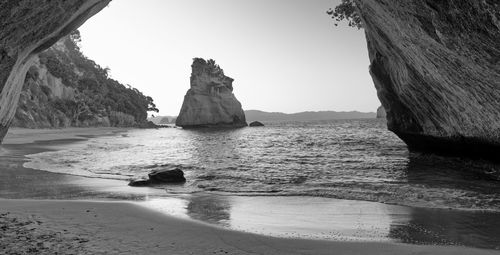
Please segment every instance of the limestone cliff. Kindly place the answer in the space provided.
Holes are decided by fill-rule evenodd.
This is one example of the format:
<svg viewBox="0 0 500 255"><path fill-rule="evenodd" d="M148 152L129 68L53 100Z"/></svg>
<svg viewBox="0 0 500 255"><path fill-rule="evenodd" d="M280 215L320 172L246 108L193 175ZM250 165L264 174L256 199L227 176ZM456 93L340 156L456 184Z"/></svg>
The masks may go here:
<svg viewBox="0 0 500 255"><path fill-rule="evenodd" d="M33 128L54 128L74 126L78 127L101 126L138 126L146 121L148 106L152 102L138 90L124 86L118 82L109 78L106 71L94 62L83 55L77 44L81 40L77 30L70 35L63 38L52 47L35 57L33 65L29 68L20 97L17 110L11 125L16 127Z"/></svg>
<svg viewBox="0 0 500 255"><path fill-rule="evenodd" d="M365 29L371 63L370 71L383 106L387 112L388 128L406 142L411 150L435 151L439 153L484 156L498 159L500 152L500 3L496 0L444 0L440 1L428 0L355 0Z"/></svg>
<svg viewBox="0 0 500 255"><path fill-rule="evenodd" d="M200 58L195 58L192 65L191 86L186 95L179 115L176 121L176 125L186 128L201 127L240 127L247 126L245 115L240 102L236 98L233 93L233 79L224 75L223 70L212 60L206 61Z"/></svg>
<svg viewBox="0 0 500 255"><path fill-rule="evenodd" d="M17 1L0 1L0 8L0 122L0 141L3 139L14 116L20 93L23 86L26 74L33 61L36 54L48 48L61 38L77 28L107 5L111 0L19 0Z"/></svg>
<svg viewBox="0 0 500 255"><path fill-rule="evenodd" d="M385 110L383 106L381 106L377 109L377 113L376 118L386 118L387 115Z"/></svg>
<svg viewBox="0 0 500 255"><path fill-rule="evenodd" d="M62 82L60 78L54 77L40 61L38 57L35 57L34 63L30 68L27 74L16 112L15 116L12 122L12 126L16 127L33 128L67 127L71 125L70 119L66 117L64 113L54 108L50 103L51 99L56 98L68 100L73 100L75 95L75 89L65 86Z"/></svg>

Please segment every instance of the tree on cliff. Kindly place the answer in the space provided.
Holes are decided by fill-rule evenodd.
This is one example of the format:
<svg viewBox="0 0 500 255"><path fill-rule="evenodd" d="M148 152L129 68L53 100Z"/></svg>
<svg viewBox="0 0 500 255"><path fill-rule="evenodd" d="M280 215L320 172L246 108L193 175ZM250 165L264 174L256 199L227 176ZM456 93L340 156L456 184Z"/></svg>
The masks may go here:
<svg viewBox="0 0 500 255"><path fill-rule="evenodd" d="M150 96L146 96L146 100L148 104L148 111L150 111L158 113L159 111L159 110L154 103L152 98Z"/></svg>
<svg viewBox="0 0 500 255"><path fill-rule="evenodd" d="M76 95L73 99L66 99L50 98L50 102L56 110L59 110L72 120L74 126L80 123L88 122L97 117L116 116L125 116L134 120L131 122L141 123L146 121L148 115L148 111L159 112L151 97L143 95L143 93L129 85L124 85L109 77L109 68L103 68L95 62L84 55L80 48L81 37L79 31L74 31L68 36L62 39L58 44L39 55L40 63L47 67L48 72L56 77L61 79L64 85L73 88Z"/></svg>
<svg viewBox="0 0 500 255"><path fill-rule="evenodd" d="M363 28L362 27L362 22L361 18L357 12L356 5L356 3L352 0L342 0L342 2L337 6L333 9L330 8L327 12L327 14L332 17L331 18L335 20L335 26L339 26L338 25L339 22L345 20L347 21L349 26L358 28L359 29Z"/></svg>

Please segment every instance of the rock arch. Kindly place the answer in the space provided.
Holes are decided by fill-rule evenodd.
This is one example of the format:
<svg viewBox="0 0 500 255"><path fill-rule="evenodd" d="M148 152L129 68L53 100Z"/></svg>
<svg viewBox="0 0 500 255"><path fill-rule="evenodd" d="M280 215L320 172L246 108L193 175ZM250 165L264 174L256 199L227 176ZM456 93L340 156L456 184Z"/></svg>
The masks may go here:
<svg viewBox="0 0 500 255"><path fill-rule="evenodd" d="M472 1L456 0L435 1L431 0L355 0L365 28L371 63L370 70L381 101L387 112L388 128L406 142L409 149L500 158L500 43L500 4L495 0ZM107 5L111 0L26 0L12 1L2 0L0 4L0 104L0 140L5 135L15 110L20 91L32 56L48 47L80 25Z"/></svg>

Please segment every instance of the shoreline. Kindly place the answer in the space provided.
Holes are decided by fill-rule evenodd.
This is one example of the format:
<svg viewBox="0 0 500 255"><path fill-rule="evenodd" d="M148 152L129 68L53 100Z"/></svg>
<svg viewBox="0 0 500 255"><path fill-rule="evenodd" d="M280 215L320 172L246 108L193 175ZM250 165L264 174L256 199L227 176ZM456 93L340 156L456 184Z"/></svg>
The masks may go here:
<svg viewBox="0 0 500 255"><path fill-rule="evenodd" d="M346 242L277 238L229 230L174 217L165 215L127 202L103 202L48 200L10 200L0 199L2 206L0 213L21 219L33 218L40 222L36 228L40 233L51 232L57 233L62 242L76 236L81 239L78 243L78 254L106 254L110 253L123 254L318 254L420 254L498 254L498 251L452 246L416 245L372 242ZM54 243L48 247L57 247Z"/></svg>
<svg viewBox="0 0 500 255"><path fill-rule="evenodd" d="M234 196L205 196L192 196L187 199L169 197L164 190L153 188L146 188L128 187L124 181L94 178L89 182L89 177L84 177L47 172L23 167L23 163L27 160L24 155L55 149L102 135L115 135L131 129L116 129L112 128L96 129L85 129L53 130L41 130L47 138L38 139L37 130L16 130L1 148L11 153L10 158L0 161L1 170L0 175L4 175L0 183L4 188L0 189L1 215L7 208L12 213L35 212L38 217L48 217L57 212L46 210L40 210L34 207L44 208L50 204L62 204L66 207L75 207L77 202L89 206L97 203L102 206L105 214L114 215L113 209L114 205L122 203L125 211L136 211L130 207L140 206L141 214L146 211L169 218L168 222L173 221L187 221L193 224L226 233L240 233L246 236L240 238L252 238L256 236L274 244L283 242L279 240L303 240L305 246L310 247L314 252L304 254L329 254L325 251L315 249L314 242L326 242L328 247L342 246L350 251L354 249L358 251L352 254L374 254L371 249L364 250L354 247L361 246L371 246L385 249L380 254L392 253L397 254L407 254L403 252L415 249L431 254L438 252L432 248L438 249L440 253L450 251L459 252L468 251L479 254L486 250L453 245L449 246L412 244L398 244L398 240L370 241L350 241L308 239L303 235L299 239L285 235L279 236L284 238L271 237L268 233L262 232L267 235L250 234L242 232L250 228L221 227L220 223L232 217L237 217L229 212L241 209L238 204L249 204L256 208L267 209L272 216L273 207L262 207L263 204L273 204L277 201L287 200L289 198L271 197L264 196L261 200L256 196L237 197L235 201L223 201L222 212L216 202L221 197L234 200ZM180 217L171 217L172 213L160 208L159 210L146 205L149 199L154 197L174 199L177 203L184 200L185 204L176 204L177 208L191 207L191 212L185 212L175 215ZM240 214L238 219L248 220L250 215L255 220L268 222L268 227L275 224L272 218L263 219L260 214L249 215L247 207L245 214ZM82 216L76 211L65 211L63 216L74 220ZM9 176L22 179L17 185L8 181ZM17 190L17 194L8 193L8 190ZM293 200L303 200L308 198L290 198ZM127 227L133 229L133 226L122 222ZM253 229L261 223L257 221L257 225L251 225ZM25 180L32 179L36 181L31 183ZM24 137L22 133L28 131L28 135ZM135 215L138 219L142 219L142 215ZM293 214L289 221L295 221ZM326 203L330 204L335 199L331 199ZM211 222L213 218L221 222ZM25 208L17 212L16 208ZM5 151L1 155L5 159ZM193 243L197 243L199 239L195 239ZM383 205L384 209L391 207ZM193 213L193 208L199 211ZM103 220L102 225L108 225ZM61 222L54 225L68 223ZM144 201L139 203L133 201ZM365 202L367 204L376 202ZM344 214L350 212L339 212ZM359 202L362 206L364 202Z"/></svg>
<svg viewBox="0 0 500 255"><path fill-rule="evenodd" d="M111 136L126 132L131 129L113 128L70 128L68 129L46 129L42 130L20 129L13 129L13 132L8 134L0 148L0 188L0 198L13 199L60 199L64 200L83 199L118 200L141 200L150 195L162 192L151 188L133 188L128 186L124 180L118 180L86 177L58 173L23 167L29 159L26 155L61 149L79 142L84 142L91 138L101 136ZM39 135L45 136L41 139ZM24 136L24 132L28 133Z"/></svg>
<svg viewBox="0 0 500 255"><path fill-rule="evenodd" d="M126 132L134 128L101 127L79 128L73 128L49 129L39 129L17 128L10 128L2 143L4 145L24 144L55 140L79 139L83 141L93 137L114 135L120 133ZM40 137L42 134L43 138Z"/></svg>

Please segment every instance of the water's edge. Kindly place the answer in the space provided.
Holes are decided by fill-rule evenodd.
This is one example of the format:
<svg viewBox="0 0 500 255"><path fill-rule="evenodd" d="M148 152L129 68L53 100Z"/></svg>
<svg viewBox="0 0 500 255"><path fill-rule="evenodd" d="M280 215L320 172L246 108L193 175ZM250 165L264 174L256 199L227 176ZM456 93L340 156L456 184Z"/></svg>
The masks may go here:
<svg viewBox="0 0 500 255"><path fill-rule="evenodd" d="M89 140L57 140L31 144L2 146L4 151L0 165L4 169L9 169L19 177L22 183L13 184L9 170L2 170L0 197L9 198L62 199L117 200L136 201L143 206L174 216L193 219L231 229L273 236L282 237L329 240L391 242L398 242L418 244L461 245L498 250L500 243L495 238L498 234L500 213L481 210L448 210L423 207L419 208L360 201L320 197L272 194L261 194L200 191L188 193L176 193L160 188L133 188L126 186L127 182L122 180L108 180L100 178L91 178L52 173L23 167L27 160L24 156L67 148L79 143L86 144ZM11 161L5 161L6 156Z"/></svg>

